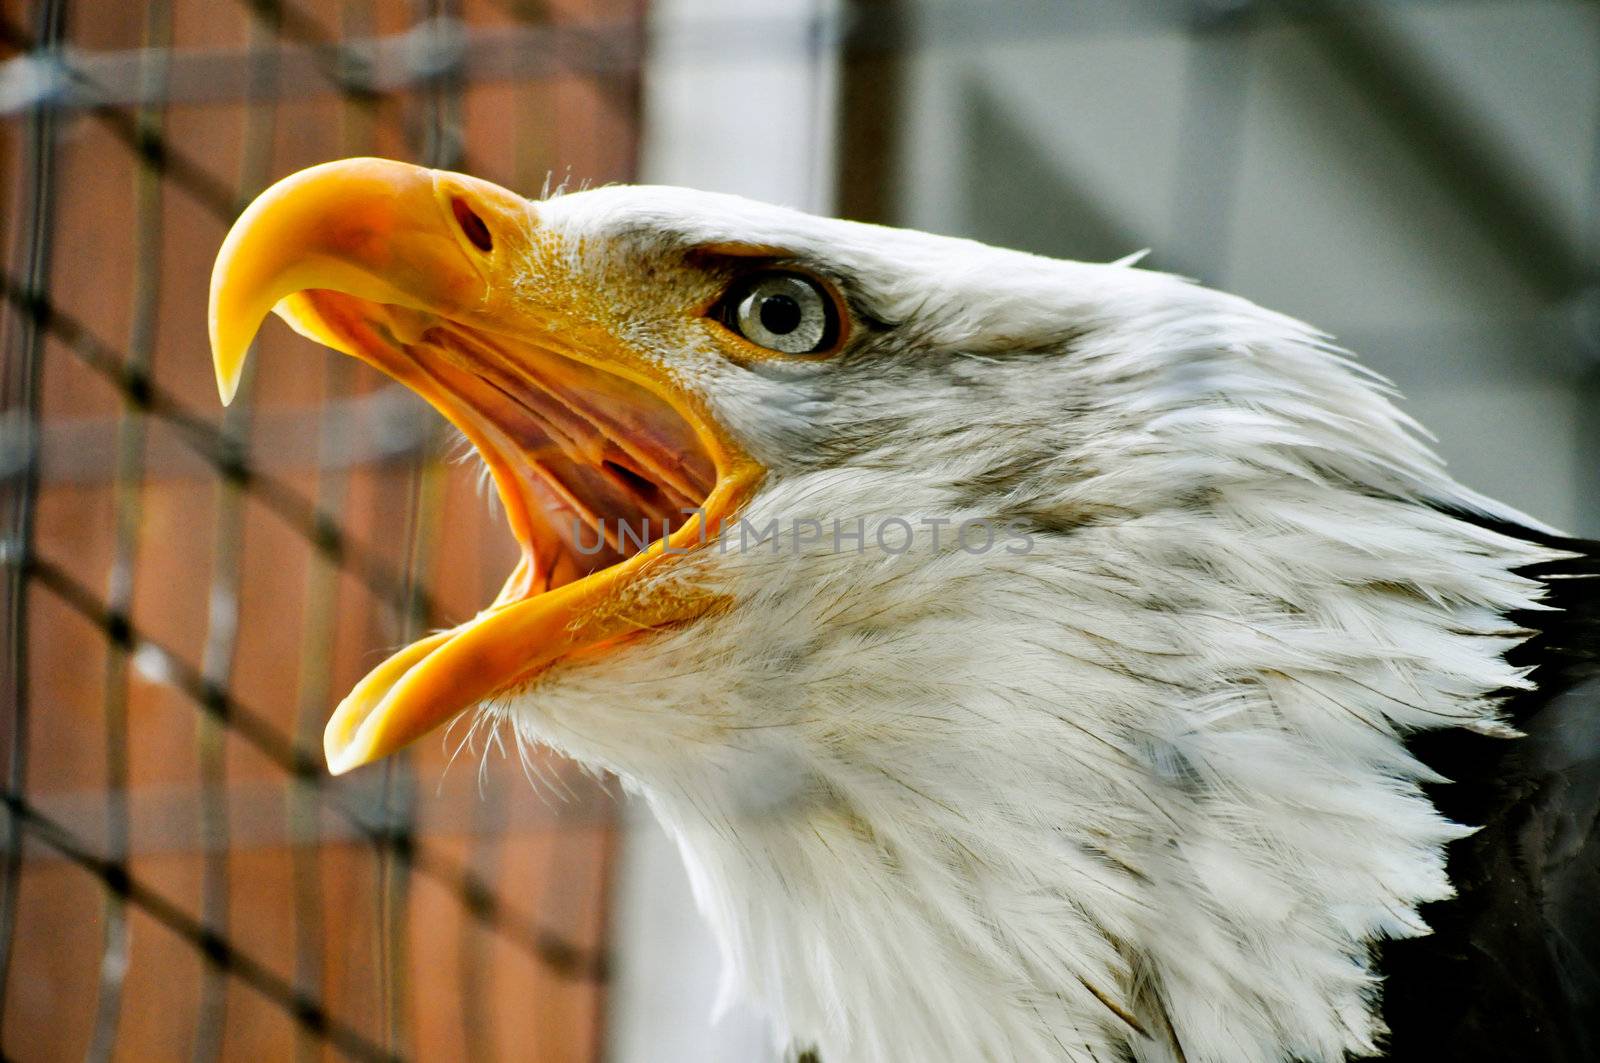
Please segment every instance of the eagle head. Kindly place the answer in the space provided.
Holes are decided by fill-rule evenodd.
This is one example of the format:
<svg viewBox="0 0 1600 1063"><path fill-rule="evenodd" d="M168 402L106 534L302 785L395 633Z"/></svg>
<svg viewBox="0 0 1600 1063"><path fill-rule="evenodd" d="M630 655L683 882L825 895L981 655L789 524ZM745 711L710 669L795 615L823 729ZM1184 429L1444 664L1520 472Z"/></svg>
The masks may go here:
<svg viewBox="0 0 1600 1063"><path fill-rule="evenodd" d="M357 158L301 171L260 196L226 238L211 288L212 347L223 400L232 397L250 341L270 310L311 339L364 360L415 390L471 440L491 474L522 556L496 600L471 619L405 647L359 682L328 723L327 764L339 773L387 754L462 711L476 711L617 777L647 800L681 845L699 901L723 943L731 986L767 1007L785 1043L817 1045L828 1063L944 1059L1341 1060L1378 1043L1374 942L1426 932L1417 906L1449 895L1443 846L1464 831L1435 812L1402 737L1421 728L1501 729L1494 697L1527 681L1502 656L1521 637L1504 616L1535 605L1539 587L1513 571L1546 555L1460 516L1504 512L1453 483L1376 381L1305 325L1131 263L1073 263L669 187L605 187L531 202L479 179Z"/></svg>

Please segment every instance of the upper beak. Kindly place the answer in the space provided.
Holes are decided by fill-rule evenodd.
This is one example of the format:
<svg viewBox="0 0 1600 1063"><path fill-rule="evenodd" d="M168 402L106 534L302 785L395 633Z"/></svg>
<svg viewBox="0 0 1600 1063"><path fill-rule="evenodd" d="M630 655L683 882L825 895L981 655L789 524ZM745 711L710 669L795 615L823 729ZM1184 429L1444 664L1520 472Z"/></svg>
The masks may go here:
<svg viewBox="0 0 1600 1063"><path fill-rule="evenodd" d="M385 159L356 158L313 166L277 183L250 205L227 235L214 268L210 291L209 330L219 394L226 405L236 392L248 348L266 315L276 308L291 325L321 343L341 349L346 346L282 300L307 289L332 289L370 301L456 317L482 306L489 292L484 269L496 250L475 245L472 236L525 228L533 221L533 204L497 186L464 175L426 169Z"/></svg>

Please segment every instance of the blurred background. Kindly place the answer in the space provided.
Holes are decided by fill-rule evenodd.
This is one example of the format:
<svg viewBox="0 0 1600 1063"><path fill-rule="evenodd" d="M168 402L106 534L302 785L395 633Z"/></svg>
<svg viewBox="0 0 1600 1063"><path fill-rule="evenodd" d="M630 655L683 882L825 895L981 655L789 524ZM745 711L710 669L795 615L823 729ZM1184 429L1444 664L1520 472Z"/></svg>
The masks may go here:
<svg viewBox="0 0 1600 1063"><path fill-rule="evenodd" d="M668 841L609 785L553 758L466 744L465 727L337 781L325 775L319 734L330 707L383 653L490 601L515 556L508 533L479 498L451 433L417 401L366 368L268 325L240 400L223 416L210 375L204 316L210 264L233 216L273 179L328 158L372 153L471 172L523 192L634 180L687 184L1075 258L1108 260L1148 247L1150 267L1180 272L1320 325L1396 382L1461 479L1564 529L1600 535L1600 5L1579 0L1194 0L879 0L31 0L4 0L0 28L0 231L4 259L0 383L0 691L0 1050L6 1059L774 1060L760 1016L736 1009L713 1022L719 964Z"/></svg>

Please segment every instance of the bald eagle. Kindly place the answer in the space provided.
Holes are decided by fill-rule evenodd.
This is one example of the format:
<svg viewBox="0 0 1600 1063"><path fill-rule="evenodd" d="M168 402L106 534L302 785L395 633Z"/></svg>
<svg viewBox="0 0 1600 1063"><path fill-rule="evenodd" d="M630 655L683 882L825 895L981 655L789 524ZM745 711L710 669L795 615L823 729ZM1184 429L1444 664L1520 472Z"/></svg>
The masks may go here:
<svg viewBox="0 0 1600 1063"><path fill-rule="evenodd" d="M1058 261L951 238L810 216L729 196L663 187L607 187L532 202L479 179L376 159L352 159L286 177L244 212L222 246L211 288L210 334L224 402L267 313L409 385L464 433L487 464L522 556L496 600L469 621L424 637L377 666L337 707L325 732L328 768L338 774L388 754L464 710L621 778L675 836L724 955L728 985L767 1011L784 1048L835 1063L1020 1060L1332 1063L1350 1057L1579 1060L1600 1058L1599 639L1596 549L1456 484L1378 380L1313 329L1248 302L1130 264Z"/></svg>

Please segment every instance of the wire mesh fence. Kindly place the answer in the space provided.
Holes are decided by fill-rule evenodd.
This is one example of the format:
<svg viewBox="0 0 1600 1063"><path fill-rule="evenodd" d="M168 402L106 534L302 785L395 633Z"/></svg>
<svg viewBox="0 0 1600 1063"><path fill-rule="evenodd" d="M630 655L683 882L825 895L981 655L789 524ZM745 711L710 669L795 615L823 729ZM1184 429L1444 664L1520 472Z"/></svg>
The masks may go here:
<svg viewBox="0 0 1600 1063"><path fill-rule="evenodd" d="M637 134L637 6L628 0L562 3L356 0L304 8L273 1L155 0L139 6L40 0L0 20L7 74L0 135L0 213L8 225L3 334L5 813L0 819L0 1042L7 1058L594 1058L599 1052L607 948L604 905L615 834L607 796L560 765L492 756L446 772L456 742L435 743L346 781L326 777L318 737L329 706L388 648L477 611L509 569L514 550L428 413L373 372L272 329L259 341L263 371L224 415L212 395L204 320L209 263L234 215L274 178L327 158L373 153L470 171L530 192L548 179L618 180L632 175ZM542 799L519 778L528 767L549 777Z"/></svg>

